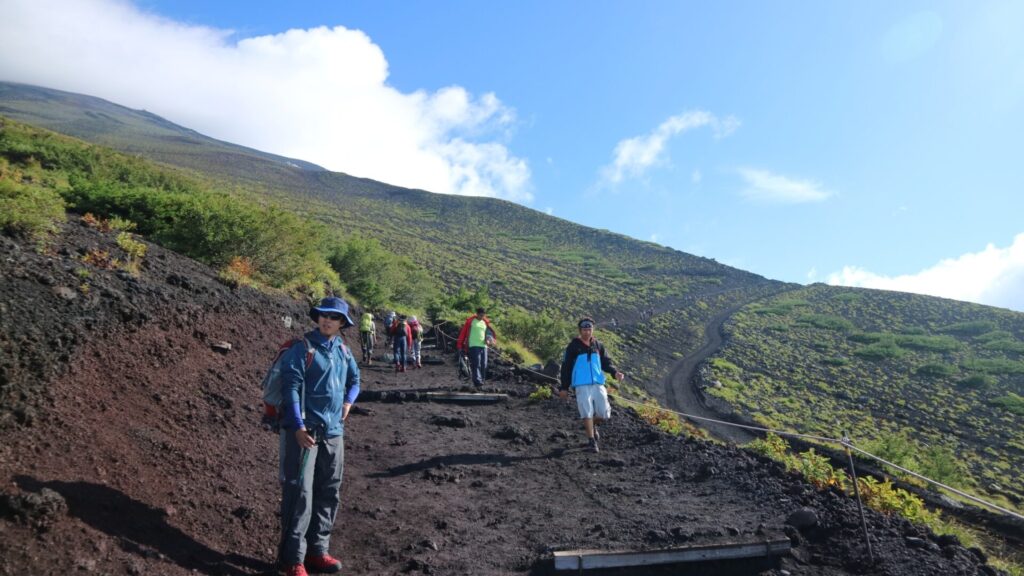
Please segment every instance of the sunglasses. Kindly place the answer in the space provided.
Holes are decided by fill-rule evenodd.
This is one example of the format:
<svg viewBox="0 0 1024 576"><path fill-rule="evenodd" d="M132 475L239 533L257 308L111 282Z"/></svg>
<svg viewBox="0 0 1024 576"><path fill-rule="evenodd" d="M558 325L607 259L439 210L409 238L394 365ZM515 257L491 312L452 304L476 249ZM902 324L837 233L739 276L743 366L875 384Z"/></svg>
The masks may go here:
<svg viewBox="0 0 1024 576"><path fill-rule="evenodd" d="M324 313L319 315L331 320L338 321L343 320L344 316L340 314L332 313Z"/></svg>
<svg viewBox="0 0 1024 576"><path fill-rule="evenodd" d="M579 325L580 330L581 329L592 329L594 325L593 324L588 322L584 322Z"/></svg>

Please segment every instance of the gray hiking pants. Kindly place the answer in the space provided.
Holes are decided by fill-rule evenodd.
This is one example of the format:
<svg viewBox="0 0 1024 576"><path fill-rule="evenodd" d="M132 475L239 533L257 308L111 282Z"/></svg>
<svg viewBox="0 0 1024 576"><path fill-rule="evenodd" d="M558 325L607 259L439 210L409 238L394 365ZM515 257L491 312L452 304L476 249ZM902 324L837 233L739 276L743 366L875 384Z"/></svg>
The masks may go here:
<svg viewBox="0 0 1024 576"><path fill-rule="evenodd" d="M281 516L282 536L278 561L285 566L302 563L307 555L320 555L328 553L331 535L340 499L344 454L343 434L332 438L317 438L317 444L310 449L303 468L304 453L294 436L294 430L282 429L280 437L280 478L282 486Z"/></svg>

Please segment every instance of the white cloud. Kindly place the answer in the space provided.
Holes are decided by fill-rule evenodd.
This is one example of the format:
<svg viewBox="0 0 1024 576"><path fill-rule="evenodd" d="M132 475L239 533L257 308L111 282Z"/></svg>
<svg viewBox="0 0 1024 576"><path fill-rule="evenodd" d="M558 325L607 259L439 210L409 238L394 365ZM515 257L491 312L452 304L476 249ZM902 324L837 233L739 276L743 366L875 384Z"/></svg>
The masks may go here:
<svg viewBox="0 0 1024 576"><path fill-rule="evenodd" d="M658 234L656 233L652 233L649 238L651 242L656 243L658 242Z"/></svg>
<svg viewBox="0 0 1024 576"><path fill-rule="evenodd" d="M667 161L666 143L674 136L706 125L712 127L716 138L726 137L739 127L740 121L732 116L721 119L708 112L700 110L687 112L668 118L650 133L622 140L615 146L612 163L601 168L600 172L602 183L616 185L628 177L633 178L641 177L653 166Z"/></svg>
<svg viewBox="0 0 1024 576"><path fill-rule="evenodd" d="M823 188L820 183L807 180L799 180L776 174L766 170L750 168L739 168L738 172L746 183L746 187L741 191L741 195L749 200L767 203L781 203L792 204L824 201L835 194Z"/></svg>
<svg viewBox="0 0 1024 576"><path fill-rule="evenodd" d="M691 178L691 182L694 184L699 184L702 180L703 176L701 171L699 169L692 171Z"/></svg>
<svg viewBox="0 0 1024 576"><path fill-rule="evenodd" d="M807 279L811 282L815 282L818 276L818 272L816 267L812 267L806 274Z"/></svg>
<svg viewBox="0 0 1024 576"><path fill-rule="evenodd" d="M554 214L554 208L549 206L544 209L544 213L550 216Z"/></svg>
<svg viewBox="0 0 1024 576"><path fill-rule="evenodd" d="M126 0L5 0L0 27L0 79L40 85L97 96L134 108L142 108L211 136L266 151L314 162L327 168L398 185L446 193L496 196L522 202L532 201L530 166L501 143L515 125L515 113L492 93L475 97L459 86L404 93L387 84L389 66L381 49L363 32L338 26L289 31L233 41L231 31L179 23L145 12Z"/></svg>
<svg viewBox="0 0 1024 576"><path fill-rule="evenodd" d="M1024 311L1024 233L1017 235L1010 246L1002 249L989 243L984 250L941 261L934 266L916 273L891 277L879 275L855 266L846 266L839 272L828 275L828 284L903 291L974 302Z"/></svg>

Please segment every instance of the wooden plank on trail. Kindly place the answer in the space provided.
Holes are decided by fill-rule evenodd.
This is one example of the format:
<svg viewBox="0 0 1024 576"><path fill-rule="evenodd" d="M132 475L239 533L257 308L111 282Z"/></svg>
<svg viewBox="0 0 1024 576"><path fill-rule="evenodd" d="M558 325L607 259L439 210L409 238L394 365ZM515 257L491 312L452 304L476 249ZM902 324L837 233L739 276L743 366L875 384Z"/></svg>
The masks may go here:
<svg viewBox="0 0 1024 576"><path fill-rule="evenodd" d="M621 550L617 551L585 550L558 551L554 553L555 570L575 570L598 569L705 561L738 559L764 557L784 554L792 547L789 538L780 533L771 533L760 536L738 537L729 537L720 541L686 546L640 551Z"/></svg>
<svg viewBox="0 0 1024 576"><path fill-rule="evenodd" d="M507 394L495 393L448 392L428 392L424 394L425 398L432 401L447 402L495 403L507 400Z"/></svg>

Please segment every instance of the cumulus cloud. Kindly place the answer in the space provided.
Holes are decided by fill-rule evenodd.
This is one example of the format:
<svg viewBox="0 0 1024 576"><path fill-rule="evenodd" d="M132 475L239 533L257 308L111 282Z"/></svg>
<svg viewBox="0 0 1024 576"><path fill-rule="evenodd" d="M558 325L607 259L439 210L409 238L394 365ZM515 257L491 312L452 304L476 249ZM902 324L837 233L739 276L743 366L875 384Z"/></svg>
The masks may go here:
<svg viewBox="0 0 1024 576"><path fill-rule="evenodd" d="M892 277L879 275L855 266L846 266L839 272L829 275L827 284L884 289L916 293L974 302L1024 311L1024 233L1017 235L1011 245L1005 248L999 248L992 244L987 245L984 250L941 261L934 266L916 273Z"/></svg>
<svg viewBox="0 0 1024 576"><path fill-rule="evenodd" d="M620 183L626 178L640 178L653 166L667 161L666 143L672 138L682 133L698 128L707 126L711 127L716 138L723 138L735 131L740 125L739 120L731 116L721 119L708 112L700 110L687 112L668 118L650 133L622 140L614 147L612 163L600 169L602 183L613 185Z"/></svg>
<svg viewBox="0 0 1024 576"><path fill-rule="evenodd" d="M0 79L34 84L97 96L134 108L142 108L213 137L316 163L327 168L398 185L446 193L492 196L528 203L532 200L531 173L526 160L514 156L504 144L515 124L515 113L493 94L473 95L457 85L434 91L401 92L388 84L388 63L382 50L365 33L340 26L290 30L277 34L235 40L232 31L180 23L144 11L127 0L5 0L0 27Z"/></svg>
<svg viewBox="0 0 1024 576"><path fill-rule="evenodd" d="M746 167L737 169L740 175L744 180L747 186L740 192L742 196L749 200L767 203L782 203L789 204L819 202L824 201L835 194L831 191L824 189L820 183L808 180L795 179L770 172L771 171Z"/></svg>

